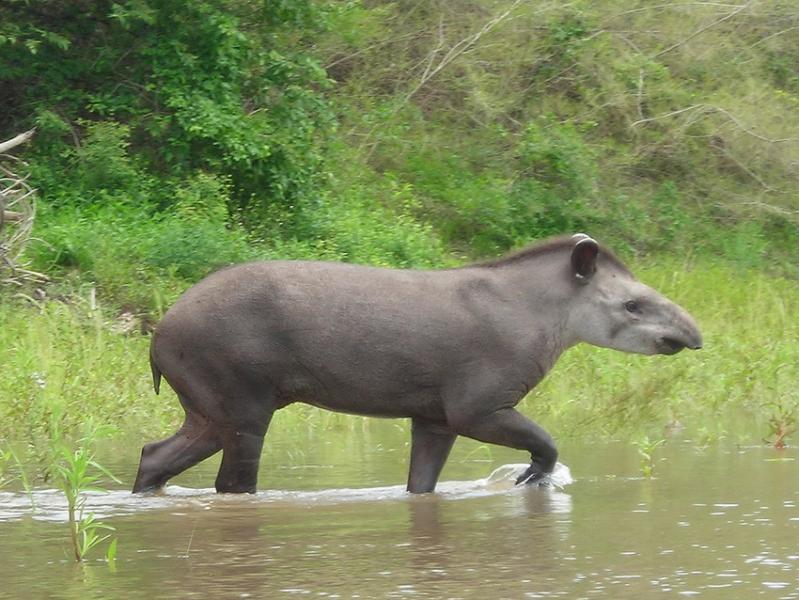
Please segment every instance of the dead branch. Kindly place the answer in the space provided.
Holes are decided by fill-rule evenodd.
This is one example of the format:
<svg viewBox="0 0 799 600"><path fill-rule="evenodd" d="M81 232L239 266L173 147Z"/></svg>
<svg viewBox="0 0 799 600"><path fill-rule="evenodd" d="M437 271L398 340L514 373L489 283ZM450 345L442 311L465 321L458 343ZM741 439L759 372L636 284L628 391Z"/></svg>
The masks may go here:
<svg viewBox="0 0 799 600"><path fill-rule="evenodd" d="M638 125L663 119L683 113L706 106L702 104L697 104L684 108L673 111L663 114L652 117L637 120L630 125L631 128L638 126Z"/></svg>
<svg viewBox="0 0 799 600"><path fill-rule="evenodd" d="M750 3L742 4L735 10L705 26L701 27L685 38L658 52L650 58L655 59L685 44L696 37L719 24L732 18L745 9L749 7Z"/></svg>
<svg viewBox="0 0 799 600"><path fill-rule="evenodd" d="M728 111L720 107L714 106L707 107L716 112L723 114L738 127L738 129L751 136L768 143L777 143L794 142L799 141L797 138L780 138L772 139L758 134L749 128L742 124L740 120Z"/></svg>
<svg viewBox="0 0 799 600"><path fill-rule="evenodd" d="M35 130L31 129L8 140L4 142L0 142L0 154L4 154L8 152L12 149L19 145L24 143L31 139L34 134Z"/></svg>
<svg viewBox="0 0 799 600"><path fill-rule="evenodd" d="M639 67L639 76L638 81L636 102L637 112L640 119L644 119L643 110L644 82L644 69Z"/></svg>
<svg viewBox="0 0 799 600"><path fill-rule="evenodd" d="M646 123L664 119L692 111L689 116L689 125L706 116L717 113L722 115L735 125L738 130L761 141L772 144L794 142L799 141L799 138L770 138L760 134L750 128L740 121L741 120L729 111L718 106L706 104L698 104L680 109L652 117L637 120L630 125L631 128Z"/></svg>
<svg viewBox="0 0 799 600"><path fill-rule="evenodd" d="M448 66L465 53L473 48L480 40L484 36L508 17L523 0L514 0L510 7L484 24L482 28L451 46L441 59L436 62L436 58L442 50L444 41L443 28L443 20L439 20L438 31L438 40L436 45L428 54L428 58L422 62L427 64L419 80L413 88L403 96L399 102L395 105L382 124L374 126L365 137L360 147L367 146L372 136L379 126L389 122L411 99L421 89L431 80ZM371 151L374 151L374 144Z"/></svg>
<svg viewBox="0 0 799 600"><path fill-rule="evenodd" d="M734 203L734 205L741 206L749 206L780 216L790 219L795 220L799 217L799 211L786 208L767 203L757 200L751 200Z"/></svg>
<svg viewBox="0 0 799 600"><path fill-rule="evenodd" d="M741 5L724 3L710 2L687 2L683 3L669 3L657 5L652 5L628 10L617 13L608 17L606 20L610 20L631 14L654 10L669 9L675 9L695 7L708 7L731 8L736 8Z"/></svg>
<svg viewBox="0 0 799 600"><path fill-rule="evenodd" d="M353 59L372 50L409 38L416 38L421 36L423 32L417 31L413 31L408 33L385 39L360 49L350 54L338 58L327 64L323 67L326 71L339 64Z"/></svg>
<svg viewBox="0 0 799 600"><path fill-rule="evenodd" d="M750 48L754 48L766 42L771 39L779 36L794 30L799 29L799 26L793 26L788 28L772 34L765 37L759 40L750 46Z"/></svg>
<svg viewBox="0 0 799 600"><path fill-rule="evenodd" d="M510 8L490 20L478 31L454 44L435 66L433 66L435 56L440 52L443 45L443 22L439 23L439 43L430 53L430 60L420 80L412 90L406 94L400 103L400 107L408 102L420 89L440 72L465 52L476 44L486 34L511 14L514 9L520 4L522 0L515 0Z"/></svg>
<svg viewBox="0 0 799 600"><path fill-rule="evenodd" d="M728 158L733 163L740 169L759 184L760 184L766 193L775 193L784 194L784 191L772 187L766 182L756 173L732 154L726 148L719 144L711 143L711 146Z"/></svg>
<svg viewBox="0 0 799 600"><path fill-rule="evenodd" d="M47 279L44 275L22 268L17 262L30 236L35 216L35 191L27 182L27 175L19 175L27 170L27 165L24 161L5 153L26 142L32 137L34 131L30 130L0 144L0 284L5 283L20 285L25 281L34 281L41 282Z"/></svg>

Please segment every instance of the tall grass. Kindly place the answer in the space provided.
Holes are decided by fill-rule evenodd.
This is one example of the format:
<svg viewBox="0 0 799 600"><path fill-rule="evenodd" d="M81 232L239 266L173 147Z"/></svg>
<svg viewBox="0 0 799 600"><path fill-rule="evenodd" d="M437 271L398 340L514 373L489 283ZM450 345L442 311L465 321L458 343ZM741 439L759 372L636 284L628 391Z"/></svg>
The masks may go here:
<svg viewBox="0 0 799 600"><path fill-rule="evenodd" d="M568 351L538 388L523 401L521 410L561 436L616 437L650 432L655 440L665 429L683 428L690 434L709 441L725 436L756 444L769 435L775 418L788 427L799 409L799 324L791 315L799 314L799 290L793 280L701 261L690 266L669 259L638 268L640 278L688 308L698 319L705 337L705 349L671 356L637 356L581 345ZM120 436L152 439L173 430L183 417L176 399L167 386L160 396L153 394L148 364L148 336L116 332L114 320L78 297L69 303L50 301L38 307L5 304L0 307L0 361L4 366L0 385L0 421L3 425L0 443L27 441L42 465L54 463L47 440L78 435L89 416L100 427L113 425ZM281 416L281 426L320 431L333 427L368 428L368 420L297 406Z"/></svg>
<svg viewBox="0 0 799 600"><path fill-rule="evenodd" d="M48 449L36 446L39 441L77 435L87 419L92 416L99 426L114 425L122 429L135 428L152 433L169 427L177 417L177 409L170 402L154 401L147 359L148 339L140 335L125 335L115 330L116 321L97 308L92 309L87 297L75 294L68 302L50 301L36 307L17 304L0 304L0 362L3 366L3 375L0 379L0 419L3 424L0 436L17 441L30 441L44 465L53 462Z"/></svg>

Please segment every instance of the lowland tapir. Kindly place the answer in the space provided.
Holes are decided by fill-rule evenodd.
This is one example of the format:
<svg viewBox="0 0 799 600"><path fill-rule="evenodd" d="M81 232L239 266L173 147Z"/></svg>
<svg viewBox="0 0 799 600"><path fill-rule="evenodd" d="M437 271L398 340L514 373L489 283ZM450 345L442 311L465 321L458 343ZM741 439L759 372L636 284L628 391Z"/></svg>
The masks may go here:
<svg viewBox="0 0 799 600"><path fill-rule="evenodd" d="M550 434L513 408L547 373L564 350L580 342L641 354L669 354L702 347L702 336L693 318L683 309L637 280L618 258L585 234L551 239L496 260L443 270L402 270L326 262L272 261L243 264L218 271L189 289L164 316L151 339L150 359L156 393L163 376L175 391L185 412L185 422L173 437L144 446L133 492L159 489L172 477L222 449L223 456L215 485L217 492L254 492L264 437L274 412L296 401L351 414L412 419L408 492L432 492L457 435L530 452L532 463L516 483L540 481L556 465L557 451Z"/></svg>

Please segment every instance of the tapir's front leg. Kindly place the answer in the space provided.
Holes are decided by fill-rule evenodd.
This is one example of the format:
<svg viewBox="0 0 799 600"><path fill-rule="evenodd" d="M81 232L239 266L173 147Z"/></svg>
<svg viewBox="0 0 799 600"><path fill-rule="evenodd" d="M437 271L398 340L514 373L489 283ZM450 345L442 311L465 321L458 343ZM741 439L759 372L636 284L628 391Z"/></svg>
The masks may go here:
<svg viewBox="0 0 799 600"><path fill-rule="evenodd" d="M558 452L550 435L542 428L514 409L505 407L491 413L460 420L456 427L457 433L480 441L530 451L532 460L530 467L517 479L516 483L533 483L539 480L545 475L552 472L557 462Z"/></svg>
<svg viewBox="0 0 799 600"><path fill-rule="evenodd" d="M441 471L457 436L455 432L451 430L444 425L421 419L413 418L412 423L412 439L410 465L407 490L412 493L424 493L433 491Z"/></svg>

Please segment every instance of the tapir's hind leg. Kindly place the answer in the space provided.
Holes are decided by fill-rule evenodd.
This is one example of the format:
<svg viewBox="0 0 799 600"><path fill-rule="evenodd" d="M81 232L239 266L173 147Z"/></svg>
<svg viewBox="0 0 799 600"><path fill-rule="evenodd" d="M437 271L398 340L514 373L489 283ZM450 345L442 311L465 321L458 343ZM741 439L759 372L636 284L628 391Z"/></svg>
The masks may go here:
<svg viewBox="0 0 799 600"><path fill-rule="evenodd" d="M245 427L227 428L222 437L223 457L215 484L217 492L224 493L255 493L256 489L259 464L265 435L271 416L270 414L265 422L261 422L256 425L250 424Z"/></svg>
<svg viewBox="0 0 799 600"><path fill-rule="evenodd" d="M412 437L410 467L407 486L407 490L412 493L421 493L432 492L456 438L456 434L442 425L419 419L412 419Z"/></svg>
<svg viewBox="0 0 799 600"><path fill-rule="evenodd" d="M133 491L135 493L153 490L163 487L168 480L220 450L222 446L216 429L202 417L187 410L185 422L174 436L161 441L147 444L142 449L141 460Z"/></svg>

